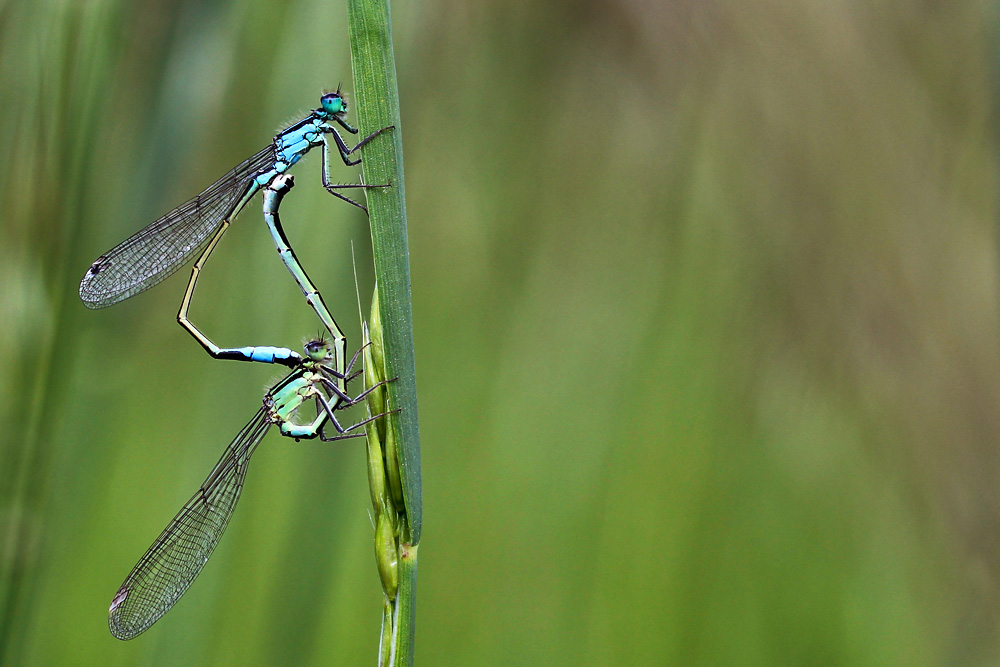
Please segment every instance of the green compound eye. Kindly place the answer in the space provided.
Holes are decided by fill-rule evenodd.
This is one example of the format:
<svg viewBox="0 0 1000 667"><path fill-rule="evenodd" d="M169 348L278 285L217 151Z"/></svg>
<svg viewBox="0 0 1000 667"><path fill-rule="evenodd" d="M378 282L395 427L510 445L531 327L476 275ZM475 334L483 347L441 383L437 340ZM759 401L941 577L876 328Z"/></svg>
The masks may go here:
<svg viewBox="0 0 1000 667"><path fill-rule="evenodd" d="M307 355L312 361L323 361L329 353L329 344L324 340L312 340L307 343L304 348Z"/></svg>

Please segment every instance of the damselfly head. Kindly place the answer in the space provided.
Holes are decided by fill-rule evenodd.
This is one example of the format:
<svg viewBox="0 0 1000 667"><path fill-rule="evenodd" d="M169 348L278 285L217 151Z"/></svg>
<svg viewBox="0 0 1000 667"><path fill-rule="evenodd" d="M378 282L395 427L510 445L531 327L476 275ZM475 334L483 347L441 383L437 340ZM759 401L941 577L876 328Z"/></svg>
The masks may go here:
<svg viewBox="0 0 1000 667"><path fill-rule="evenodd" d="M321 107L326 113L332 116L344 116L347 112L347 105L346 101L343 97L338 88L338 91L324 94L321 98Z"/></svg>
<svg viewBox="0 0 1000 667"><path fill-rule="evenodd" d="M304 350L309 359L316 362L320 362L327 358L330 352L330 347L328 342L323 338L319 338L308 341L304 346Z"/></svg>

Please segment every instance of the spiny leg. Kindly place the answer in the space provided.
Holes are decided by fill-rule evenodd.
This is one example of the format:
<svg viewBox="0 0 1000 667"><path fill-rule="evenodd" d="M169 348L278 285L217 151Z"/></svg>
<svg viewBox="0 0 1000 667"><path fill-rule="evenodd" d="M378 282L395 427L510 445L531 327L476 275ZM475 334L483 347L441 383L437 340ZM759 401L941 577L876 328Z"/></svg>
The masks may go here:
<svg viewBox="0 0 1000 667"><path fill-rule="evenodd" d="M329 441L362 436L363 432L355 433L351 432L389 413L379 414L347 427L341 426L334 412L355 405L349 402L343 402L334 394L328 396L314 385L308 393L315 401L317 414L310 423L301 424L292 420L291 415L298 407L295 397L291 400L297 404L288 409L290 405L284 396L301 395L301 387L290 386L273 395L273 399L269 407L277 417L275 420L282 435L297 439L311 439L317 437L324 441ZM340 435L328 438L325 427L327 423L331 423Z"/></svg>
<svg viewBox="0 0 1000 667"><path fill-rule="evenodd" d="M390 414L399 412L401 410L397 409L392 411L384 412L366 419L344 429L341 428L337 422L333 422L334 426L338 431L338 435L331 436L327 436L325 430L325 424L320 426L319 435L320 440L324 442L329 442L365 436L366 432L351 433L349 432L366 425L378 419L386 416Z"/></svg>
<svg viewBox="0 0 1000 667"><path fill-rule="evenodd" d="M356 396L352 397L342 391L332 382L326 378L322 378L322 383L328 390L337 395L340 400L337 406L337 409L350 407L357 404L369 394L377 388L395 380L395 377L391 380L383 380L368 388Z"/></svg>
<svg viewBox="0 0 1000 667"><path fill-rule="evenodd" d="M363 369L353 373L351 372L355 364L361 353L371 343L370 341L358 349L354 354L343 373L341 373L330 367L325 365L321 365L324 371L339 379L343 379L348 383L360 376L364 372Z"/></svg>
<svg viewBox="0 0 1000 667"><path fill-rule="evenodd" d="M321 440L326 442L363 436L364 432L353 434L350 432L355 430L391 413L399 412L399 409L378 414L356 423L346 428L342 427L334 414L334 409L322 394L317 393L316 398L317 402L321 404L328 420L319 421L318 434ZM330 437L325 435L325 423L332 423L339 435ZM352 406L354 403L342 405L338 404L335 409L341 409ZM367 391L371 391L372 387Z"/></svg>
<svg viewBox="0 0 1000 667"><path fill-rule="evenodd" d="M376 131L367 136L351 148L347 146L343 138L335 128L330 127L330 134L333 134L340 154L346 166L353 166L361 163L361 158L351 161L348 156L361 148L377 136L386 131L394 129L394 126L387 126ZM348 125L344 121L337 119L341 126L351 132L356 134L357 130Z"/></svg>
<svg viewBox="0 0 1000 667"><path fill-rule="evenodd" d="M389 184L371 185L362 183L356 184L334 184L330 181L329 174L329 143L324 139L322 150L322 168L321 170L323 187L331 194L346 202L355 206L361 209L367 213L367 208L363 205L338 192L339 189L359 189L382 188L389 187ZM338 138L338 150L343 144L340 135L333 129L333 134ZM360 159L353 162L348 162L345 156L345 163L352 166L360 162Z"/></svg>

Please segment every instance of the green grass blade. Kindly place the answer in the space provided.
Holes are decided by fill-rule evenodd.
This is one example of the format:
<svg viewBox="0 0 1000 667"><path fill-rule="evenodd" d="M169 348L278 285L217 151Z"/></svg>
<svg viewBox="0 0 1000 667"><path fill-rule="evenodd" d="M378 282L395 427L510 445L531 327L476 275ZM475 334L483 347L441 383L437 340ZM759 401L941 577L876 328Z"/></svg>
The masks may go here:
<svg viewBox="0 0 1000 667"><path fill-rule="evenodd" d="M388 410L400 410L387 418L385 441L395 443L397 456L386 459L390 481L397 476L402 489L403 505L400 512L398 590L390 602L394 607L388 654L382 653L394 665L411 665L413 660L417 545L420 538L422 511L418 422L409 269L409 256L406 225L401 129L388 0L349 0L348 5L352 63L359 128L363 137L383 127L394 126L395 130L381 134L362 149L364 180L372 184L391 183L392 187L367 191L378 296L377 303L384 357L383 377L396 379L387 385Z"/></svg>
<svg viewBox="0 0 1000 667"><path fill-rule="evenodd" d="M376 138L362 149L364 178L367 183L391 183L393 187L367 191L377 281L380 295L380 312L385 343L385 364L388 377L399 378L389 386L389 408L402 411L389 422L396 434L400 450L400 468L407 515L408 543L419 543L421 525L420 465L408 250L400 121L394 61L392 55L388 4L382 0L352 0L348 3L351 47L357 112L362 137L390 124L396 128Z"/></svg>

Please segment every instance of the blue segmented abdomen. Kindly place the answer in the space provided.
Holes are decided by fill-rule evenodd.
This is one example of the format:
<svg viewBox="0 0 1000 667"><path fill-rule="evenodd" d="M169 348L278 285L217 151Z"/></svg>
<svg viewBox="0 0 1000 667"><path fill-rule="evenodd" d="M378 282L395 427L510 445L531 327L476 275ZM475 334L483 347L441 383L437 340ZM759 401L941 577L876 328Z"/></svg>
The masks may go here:
<svg viewBox="0 0 1000 667"><path fill-rule="evenodd" d="M280 360L287 360L291 358L299 358L298 354L287 348L268 346L250 347L236 348L234 352L241 354L249 360L258 362L269 363L275 363Z"/></svg>

